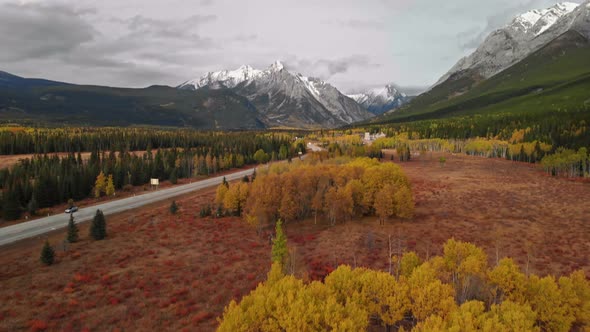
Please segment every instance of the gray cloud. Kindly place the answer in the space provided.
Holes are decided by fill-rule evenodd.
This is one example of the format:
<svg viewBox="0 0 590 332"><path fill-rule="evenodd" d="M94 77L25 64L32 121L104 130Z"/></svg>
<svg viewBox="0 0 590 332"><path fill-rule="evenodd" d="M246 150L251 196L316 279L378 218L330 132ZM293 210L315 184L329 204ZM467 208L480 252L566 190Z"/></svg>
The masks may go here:
<svg viewBox="0 0 590 332"><path fill-rule="evenodd" d="M321 59L313 61L307 59L291 61L286 64L287 69L293 69L307 75L312 75L326 80L338 74L344 74L354 67L361 68L379 67L379 64L372 63L366 55L353 55L352 56L335 59Z"/></svg>
<svg viewBox="0 0 590 332"><path fill-rule="evenodd" d="M263 69L277 59L283 59L290 69L308 76L321 77L344 91L377 86L392 82L405 86L427 86L434 82L471 49L477 46L489 32L508 22L514 15L533 8L543 8L559 0L490 0L483 2L460 0L434 3L430 0L286 0L235 1L231 0L166 0L103 0L99 2L88 0L0 0L0 69L17 74L78 83L131 86L145 86L153 84L175 85L209 71L234 68L244 63Z"/></svg>
<svg viewBox="0 0 590 332"><path fill-rule="evenodd" d="M240 34L230 38L230 41L245 42L251 42L256 40L260 37L256 34Z"/></svg>
<svg viewBox="0 0 590 332"><path fill-rule="evenodd" d="M353 29L382 29L385 27L385 23L380 20L373 20L352 19L340 20L330 21L326 23L338 25L336 26Z"/></svg>
<svg viewBox="0 0 590 332"><path fill-rule="evenodd" d="M460 45L463 49L468 50L477 48L485 39L490 33L507 24L516 16L532 9L540 8L544 8L550 5L550 1L546 0L529 0L524 3L516 2L510 6L505 7L500 10L493 13L486 18L486 25L481 29L477 29L473 28L458 34L457 36L460 41Z"/></svg>
<svg viewBox="0 0 590 332"><path fill-rule="evenodd" d="M166 20L150 18L139 15L138 15L124 21L130 30L138 33L151 35L156 37L169 38L175 38L182 39L187 37L194 38L196 34L192 33L190 29L205 23L212 22L218 18L214 15L194 15L181 20Z"/></svg>
<svg viewBox="0 0 590 332"><path fill-rule="evenodd" d="M23 59L48 57L71 52L82 44L92 41L98 32L80 16L92 12L87 10L80 12L68 7L59 5L27 4L23 5L11 4L0 5L0 44L3 50L0 54L0 61L19 61Z"/></svg>

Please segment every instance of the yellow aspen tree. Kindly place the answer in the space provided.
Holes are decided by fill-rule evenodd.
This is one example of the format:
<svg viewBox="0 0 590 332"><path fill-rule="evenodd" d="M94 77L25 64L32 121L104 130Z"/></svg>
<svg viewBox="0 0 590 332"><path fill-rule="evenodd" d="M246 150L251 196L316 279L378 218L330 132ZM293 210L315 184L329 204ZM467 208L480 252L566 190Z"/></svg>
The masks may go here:
<svg viewBox="0 0 590 332"><path fill-rule="evenodd" d="M459 302L465 301L470 295L470 285L477 279L484 279L487 271L487 257L482 249L470 243L458 241L451 239L445 243L443 250L444 254L443 257L447 272L449 272L458 297Z"/></svg>
<svg viewBox="0 0 590 332"><path fill-rule="evenodd" d="M394 198L396 209L396 215L403 219L409 219L413 218L414 214L415 206L413 196L411 190L406 186L401 186L395 193Z"/></svg>
<svg viewBox="0 0 590 332"><path fill-rule="evenodd" d="M333 187L330 187L325 194L324 199L324 206L325 214L327 215L331 225L333 225L336 223L338 206L338 201L337 188Z"/></svg>
<svg viewBox="0 0 590 332"><path fill-rule="evenodd" d="M492 287L492 291L495 298L500 301L509 300L519 303L525 303L527 282L526 277L520 270L520 269L511 258L504 258L499 261L498 265L488 272L488 279L489 283Z"/></svg>
<svg viewBox="0 0 590 332"><path fill-rule="evenodd" d="M559 277L559 283L560 289L565 303L568 308L575 319L575 323L590 329L590 282L586 277L582 270L573 272L569 277Z"/></svg>
<svg viewBox="0 0 590 332"><path fill-rule="evenodd" d="M106 178L103 172L101 171L97 177L95 182L94 191L94 197L99 198L104 191L106 187Z"/></svg>
<svg viewBox="0 0 590 332"><path fill-rule="evenodd" d="M298 195L296 179L292 174L287 173L283 175L281 199L279 210L280 216L287 222L296 220L300 213L302 205Z"/></svg>
<svg viewBox="0 0 590 332"><path fill-rule="evenodd" d="M530 331L535 332L540 331L539 327L535 326L537 317L536 313L532 309L529 304L519 304L508 300L503 302L499 305L492 305L490 309L490 315L497 317L497 320L503 325L502 329L496 329L499 330L511 332Z"/></svg>
<svg viewBox="0 0 590 332"><path fill-rule="evenodd" d="M380 224L384 224L386 220L394 216L396 212L395 195L395 187L391 184L385 184L383 188L376 193L374 200L374 209L376 214L379 218Z"/></svg>
<svg viewBox="0 0 590 332"><path fill-rule="evenodd" d="M346 185L345 189L350 193L352 197L353 207L353 213L356 215L362 215L362 210L363 194L364 196L362 182L357 179L351 179Z"/></svg>
<svg viewBox="0 0 590 332"><path fill-rule="evenodd" d="M107 183L106 185L105 192L106 196L114 196L115 194L115 188L112 174L111 173L108 177Z"/></svg>
<svg viewBox="0 0 590 332"><path fill-rule="evenodd" d="M438 315L444 318L455 309L454 289L451 285L445 284L436 278L436 271L431 267L429 263L425 263L416 268L408 280L410 299L410 308L413 315L417 320L423 320L432 315Z"/></svg>
<svg viewBox="0 0 590 332"><path fill-rule="evenodd" d="M311 208L314 214L314 224L317 224L317 216L319 212L321 212L324 206L324 193L322 190L318 190L313 197L311 204Z"/></svg>
<svg viewBox="0 0 590 332"><path fill-rule="evenodd" d="M422 262L416 253L412 251L403 254L401 258L400 265L400 275L406 278L410 277L414 270L422 264Z"/></svg>
<svg viewBox="0 0 590 332"><path fill-rule="evenodd" d="M222 183L223 184L218 185L217 189L216 190L215 202L218 206L222 206L225 198L225 196L228 190L227 186Z"/></svg>
<svg viewBox="0 0 590 332"><path fill-rule="evenodd" d="M230 186L230 187L225 194L223 202L223 206L237 215L240 216L242 212L246 202L248 195L248 191L249 187L248 183L240 182Z"/></svg>
<svg viewBox="0 0 590 332"><path fill-rule="evenodd" d="M551 331L569 331L575 319L574 315L565 304L562 294L553 276L549 276L541 278L535 275L530 275L527 293L527 301L538 316L537 318L544 330Z"/></svg>

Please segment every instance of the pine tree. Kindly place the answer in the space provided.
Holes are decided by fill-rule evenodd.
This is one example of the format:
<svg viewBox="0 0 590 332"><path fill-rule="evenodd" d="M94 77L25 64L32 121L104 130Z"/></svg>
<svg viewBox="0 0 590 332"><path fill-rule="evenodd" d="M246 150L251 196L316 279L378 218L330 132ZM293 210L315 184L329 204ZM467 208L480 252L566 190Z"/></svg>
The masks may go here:
<svg viewBox="0 0 590 332"><path fill-rule="evenodd" d="M54 250L50 245L48 241L46 241L42 249L40 259L42 263L48 266L53 264L54 263L55 255Z"/></svg>
<svg viewBox="0 0 590 332"><path fill-rule="evenodd" d="M178 181L177 168L174 168L170 174L169 180L171 184L177 184Z"/></svg>
<svg viewBox="0 0 590 332"><path fill-rule="evenodd" d="M224 175L222 183L226 188L229 188L229 184L226 179Z"/></svg>
<svg viewBox="0 0 590 332"><path fill-rule="evenodd" d="M174 199L171 204L169 209L171 214L176 214L178 211L178 206L175 201Z"/></svg>
<svg viewBox="0 0 590 332"><path fill-rule="evenodd" d="M102 240L107 237L105 236L107 235L106 228L106 223L104 215L102 211L101 210L97 210L96 214L93 219L90 229L90 233L91 237L95 240Z"/></svg>
<svg viewBox="0 0 590 332"><path fill-rule="evenodd" d="M105 194L108 196L113 196L115 193L115 188L113 179L113 175L112 174L108 176L108 178L105 190Z"/></svg>
<svg viewBox="0 0 590 332"><path fill-rule="evenodd" d="M70 214L70 217L67 230L67 241L70 243L74 243L78 241L79 235L78 236L79 230L77 226L74 221L74 217L72 212L72 214Z"/></svg>
<svg viewBox="0 0 590 332"><path fill-rule="evenodd" d="M31 215L35 215L35 214L39 207L37 201L35 197L37 195L33 194L31 198L31 199L27 205L27 209L30 214Z"/></svg>
<svg viewBox="0 0 590 332"><path fill-rule="evenodd" d="M21 215L21 208L15 193L10 190L3 196L5 196L2 202L2 215L6 221L10 221L19 219Z"/></svg>
<svg viewBox="0 0 590 332"><path fill-rule="evenodd" d="M279 219L276 223L276 232L275 237L273 241L272 252L272 262L280 263L282 267L286 261L287 255L288 254L287 241L286 237L282 229L282 221Z"/></svg>

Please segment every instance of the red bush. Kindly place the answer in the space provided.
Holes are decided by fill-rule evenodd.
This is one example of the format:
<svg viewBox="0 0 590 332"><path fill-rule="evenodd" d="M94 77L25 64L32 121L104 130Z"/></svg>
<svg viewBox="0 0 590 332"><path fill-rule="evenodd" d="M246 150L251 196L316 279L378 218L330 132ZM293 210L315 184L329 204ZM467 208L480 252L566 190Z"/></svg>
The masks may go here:
<svg viewBox="0 0 590 332"><path fill-rule="evenodd" d="M31 331L43 331L47 329L48 327L48 326L47 322L41 320L35 319L30 322L30 325Z"/></svg>
<svg viewBox="0 0 590 332"><path fill-rule="evenodd" d="M201 312L192 317L192 321L193 325L197 325L204 321L209 319L213 317L214 316L212 313L206 312Z"/></svg>
<svg viewBox="0 0 590 332"><path fill-rule="evenodd" d="M78 282L83 282L81 283L89 282L91 280L91 276L90 275L86 275L78 273L77 272L74 276L74 280Z"/></svg>

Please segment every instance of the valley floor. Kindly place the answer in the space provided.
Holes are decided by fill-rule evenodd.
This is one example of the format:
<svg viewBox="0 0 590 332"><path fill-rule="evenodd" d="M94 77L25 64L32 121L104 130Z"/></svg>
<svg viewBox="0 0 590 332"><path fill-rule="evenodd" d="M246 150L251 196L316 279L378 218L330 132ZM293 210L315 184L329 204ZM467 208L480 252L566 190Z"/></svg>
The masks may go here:
<svg viewBox="0 0 590 332"><path fill-rule="evenodd" d="M265 278L270 265L270 246L267 238L259 236L239 218L198 218L200 206L213 200L215 189L207 189L177 199L181 207L178 215L170 215L167 201L107 218L109 237L104 241L94 242L87 239L88 225L83 225L80 234L83 241L70 245L65 253L61 243L65 236L63 231L50 234L49 239L57 248L58 258L55 266L41 267L38 256L44 239L32 239L2 248L0 259L0 331L28 330L33 326L48 326L50 330L79 331L85 328L92 330L214 330L225 305L233 298L239 299ZM565 274L581 268L590 276L590 219L590 184L547 177L534 165L459 155L446 155L447 161L443 168L438 162L439 154L401 164L412 183L416 201L416 215L413 221L392 220L382 227L375 218L348 221L332 226L311 220L285 225L288 241L295 259L293 269L297 275L311 279L321 278L340 263L388 270L389 234L394 252L400 249L416 251L421 257L440 253L443 243L450 237L471 242L485 249L493 265L497 256L513 256L525 269L528 255L530 272L541 274ZM390 162L387 154L384 162Z"/></svg>
<svg viewBox="0 0 590 332"><path fill-rule="evenodd" d="M442 245L450 238L471 242L485 249L491 264L495 264L497 253L499 258L507 256L514 257L524 270L529 260L529 272L544 275L548 274L563 275L582 268L590 276L590 212L590 184L571 181L546 176L536 165L512 162L505 160L446 154L446 164L442 168L438 161L441 154L436 153L421 160L417 156L413 161L400 163L412 183L416 204L416 213L413 221L393 220L381 227L375 217L345 222L334 227L313 225L313 220L305 222L304 226L292 224L287 226L287 233L291 244L297 243L296 253L302 274L309 267L312 275L321 275L336 263L370 267L389 270L389 236L391 235L393 255L400 249L416 251L422 258L442 253ZM391 154L387 153L383 161L390 162Z"/></svg>

